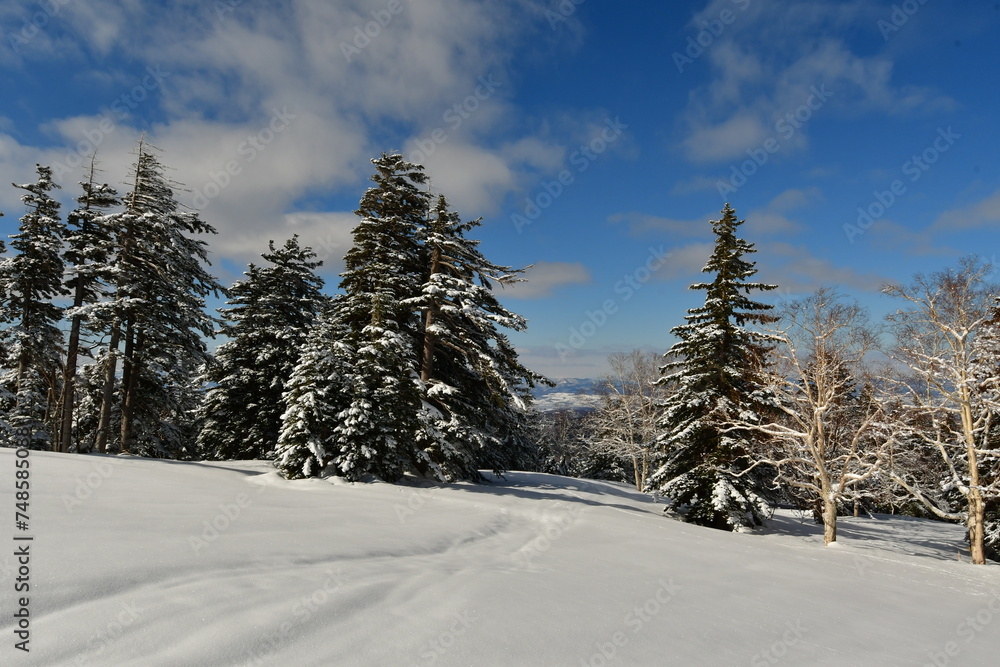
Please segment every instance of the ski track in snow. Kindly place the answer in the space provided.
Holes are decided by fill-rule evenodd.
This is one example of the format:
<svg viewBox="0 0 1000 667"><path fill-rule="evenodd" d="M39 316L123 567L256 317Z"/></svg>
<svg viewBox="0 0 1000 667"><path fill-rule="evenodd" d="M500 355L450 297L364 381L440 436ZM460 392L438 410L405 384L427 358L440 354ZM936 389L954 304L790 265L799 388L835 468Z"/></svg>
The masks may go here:
<svg viewBox="0 0 1000 667"><path fill-rule="evenodd" d="M837 548L824 548L820 528L785 511L764 532L731 535L662 518L659 505L625 485L517 472L488 485L350 484L325 480L284 481L264 462L187 463L32 452L31 654L14 651L11 595L3 597L0 664L51 665L573 665L924 665L943 655L951 665L994 665L1000 642L1000 569L958 563L962 527L901 517L843 518ZM9 592L14 562L9 548L0 565ZM13 473L13 450L0 450L0 469ZM13 484L0 484L0 500L13 505ZM982 632L962 623L991 615Z"/></svg>

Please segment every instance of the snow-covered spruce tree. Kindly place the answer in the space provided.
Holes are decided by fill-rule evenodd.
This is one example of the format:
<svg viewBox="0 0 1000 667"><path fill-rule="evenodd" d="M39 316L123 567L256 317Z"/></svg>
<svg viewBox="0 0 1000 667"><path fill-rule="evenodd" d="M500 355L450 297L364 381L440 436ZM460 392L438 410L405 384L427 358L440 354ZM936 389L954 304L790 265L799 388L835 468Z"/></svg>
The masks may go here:
<svg viewBox="0 0 1000 667"><path fill-rule="evenodd" d="M14 398L7 417L8 425L20 441L35 449L49 449L52 441L60 387L63 336L57 324L62 316L62 309L52 301L63 293L63 271L62 248L65 226L59 216L60 204L48 194L58 186L52 180L51 168L37 164L37 181L14 186L28 193L21 197L28 210L20 220L19 232L9 237L14 255L0 263L0 323L7 325L0 333L0 348L6 358L2 364L7 370L0 382Z"/></svg>
<svg viewBox="0 0 1000 667"><path fill-rule="evenodd" d="M114 253L114 233L107 221L107 211L120 203L116 191L107 184L97 184L96 154L91 159L86 181L80 183L83 193L77 200L79 206L67 216L68 230L66 236L67 246L64 256L69 278L65 284L73 300L65 315L70 321L70 328L60 403L60 419L57 449L64 452L70 451L72 445L74 417L77 400L76 379L79 356L89 307L107 296L107 284L112 280L108 263Z"/></svg>
<svg viewBox="0 0 1000 667"><path fill-rule="evenodd" d="M760 525L769 514L773 480L762 467L754 468L748 451L755 449L753 441L761 436L748 429L726 430L724 425L736 419L758 421L769 400L761 391L760 373L769 340L766 335L746 328L747 324L766 324L776 319L768 313L772 306L749 299L751 292L773 290L777 286L746 281L756 274L755 264L743 258L755 251L754 246L736 235L743 220L738 220L734 210L726 203L719 220L711 222L716 239L714 250L702 272L716 274L713 282L691 284L691 289L706 291L705 305L688 311L685 324L674 327L670 332L679 339L668 351L660 382L668 385L672 392L664 404L663 430L654 449L653 471L646 490L665 498L668 511L679 514L687 522L729 530L750 528Z"/></svg>
<svg viewBox="0 0 1000 667"><path fill-rule="evenodd" d="M376 184L363 195L356 213L361 219L353 232L353 245L344 258L346 267L340 285L344 296L336 301L336 318L344 328L346 349L351 351L350 375L346 379L347 407L339 413L333 436L332 471L354 481L372 474L386 481L395 481L416 464L414 441L419 429L421 400L417 357L414 352L419 335L419 319L405 300L419 294L423 268L417 234L428 211L428 195L420 189L427 180L422 167L408 162L399 154L384 154L371 161L377 171L370 179Z"/></svg>
<svg viewBox="0 0 1000 667"><path fill-rule="evenodd" d="M531 388L545 379L523 367L508 339L499 331L499 327L520 331L527 327L524 319L504 308L493 293L493 283L503 286L518 282L523 271L491 263L480 253L479 241L466 238L465 233L481 225L481 219L463 223L459 215L449 210L445 196L440 196L420 235L426 272L420 295L405 302L421 311L423 322L419 369L425 407L419 444L423 451L417 462L419 471L449 481L460 479L480 480L479 467L489 467L499 474L517 462L516 441L511 437L525 430Z"/></svg>
<svg viewBox="0 0 1000 667"><path fill-rule="evenodd" d="M199 412L198 450L206 457L220 459L261 459L269 457L277 444L283 411L282 397L302 350L307 332L314 322L324 298L320 293L324 281L313 272L320 264L311 248L300 246L295 235L279 248L270 240L269 251L261 256L270 265L260 266L250 264L242 280L236 281L228 291L227 308L219 309L225 321L218 332L229 340L220 346L203 376L203 384L208 384Z"/></svg>
<svg viewBox="0 0 1000 667"><path fill-rule="evenodd" d="M328 302L322 308L317 320L307 334L304 346L288 381L281 405L284 409L280 424L280 431L275 450L274 464L287 479L299 479L318 475L340 449L334 436L340 413L347 408L351 397L348 391L353 361L353 350L345 343L346 331L334 314L336 309Z"/></svg>
<svg viewBox="0 0 1000 667"><path fill-rule="evenodd" d="M138 143L130 190L123 198L124 210L112 215L109 221L118 234L113 268L116 289L112 299L99 310L110 341L101 360L105 375L97 437L98 450L104 451L117 433L117 450L143 455L169 457L190 455L194 437L192 418L194 373L209 359L203 338L214 334L214 319L205 311L205 297L223 289L202 265L207 264L206 243L193 235L215 233L214 229L194 213L182 211L152 146L143 139ZM118 357L122 360L121 380L116 382ZM112 424L112 416L118 416L118 424Z"/></svg>

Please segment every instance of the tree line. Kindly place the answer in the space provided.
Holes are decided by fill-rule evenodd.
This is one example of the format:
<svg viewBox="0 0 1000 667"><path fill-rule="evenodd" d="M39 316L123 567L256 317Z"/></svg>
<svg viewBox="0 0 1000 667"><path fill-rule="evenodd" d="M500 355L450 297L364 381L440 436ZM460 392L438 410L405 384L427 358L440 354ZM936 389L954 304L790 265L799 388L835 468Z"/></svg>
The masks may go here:
<svg viewBox="0 0 1000 667"><path fill-rule="evenodd" d="M602 401L592 413L552 415L542 429L548 471L625 480L665 501L667 513L685 521L727 530L748 530L764 524L775 506L784 503L812 512L824 528L824 543L836 542L836 516L851 512L898 511L965 523L973 563L1000 558L1000 289L990 281L993 267L975 258L962 258L958 267L915 277L909 285L886 285L883 291L901 304L883 323L873 322L865 308L829 287L777 307L750 299L750 295L778 287L751 281L757 267L746 258L757 250L736 233L742 223L728 203L713 226L716 246L703 271L713 275L712 281L693 284L706 298L670 331L677 340L664 356L636 351L610 357L611 372L597 384Z"/></svg>
<svg viewBox="0 0 1000 667"><path fill-rule="evenodd" d="M4 446L187 459L269 459L287 479L326 475L396 482L409 473L441 481L484 481L481 471L534 470L623 479L664 501L667 515L728 531L761 526L781 502L812 510L823 524L826 543L836 541L836 517L846 511L900 509L966 523L974 563L1000 550L1000 312L989 266L970 258L954 268L884 288L902 306L883 323L873 323L864 309L828 287L777 308L751 298L777 287L755 281L754 245L739 237L740 221L728 203L712 226L716 245L703 270L712 280L691 285L705 297L670 333L676 341L663 356L635 353L610 358L612 373L600 383L601 406L583 421L533 412L531 391L546 379L523 366L504 331L523 331L526 321L500 304L494 289L523 280L523 270L490 263L470 234L482 220L463 221L442 195L431 195L423 168L394 153L373 158L372 184L362 197L337 294L326 295L316 255L295 237L269 247L229 289L208 272L207 236L215 229L179 203L156 148L140 139L124 195L101 181L92 158L73 210L62 219L50 168L38 165L35 182L19 185L26 211L0 258L0 433ZM226 296L217 316L207 313L207 297ZM217 336L225 339L213 354L205 341Z"/></svg>
<svg viewBox="0 0 1000 667"><path fill-rule="evenodd" d="M531 444L523 437L533 386L546 380L523 366L503 330L523 330L526 321L500 304L493 289L520 281L523 270L491 263L468 235L482 220L463 221L442 196L431 196L422 167L387 153L373 160L373 186L363 195L338 295L324 295L315 254L293 237L280 246L271 241L262 266L250 264L242 279L226 289L209 273L206 237L216 230L176 201L177 185L167 179L156 148L140 140L125 195L100 182L93 158L75 208L62 220L50 168L38 165L36 182L20 185L26 210L9 242L12 256L0 258L0 435L5 445L66 452L124 453L165 458L271 459L291 479L328 472L354 480L376 477L392 482L411 472L443 481L482 479L481 468L501 472L528 460ZM228 298L218 317L208 314L205 301L211 294ZM218 335L226 339L212 354L205 341Z"/></svg>

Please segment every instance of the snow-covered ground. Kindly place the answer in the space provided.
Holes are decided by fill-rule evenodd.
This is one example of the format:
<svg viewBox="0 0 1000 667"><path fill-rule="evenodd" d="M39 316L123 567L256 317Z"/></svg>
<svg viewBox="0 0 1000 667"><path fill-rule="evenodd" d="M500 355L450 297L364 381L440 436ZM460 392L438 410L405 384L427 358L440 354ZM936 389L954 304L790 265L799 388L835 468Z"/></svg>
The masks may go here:
<svg viewBox="0 0 1000 667"><path fill-rule="evenodd" d="M495 484L423 488L382 484L352 485L316 480L284 482L264 462L194 463L42 453L31 453L30 531L14 530L15 454L0 449L0 500L10 514L4 537L1 665L404 665L592 665L995 665L1000 654L1000 568L958 562L963 532L954 526L906 518L844 519L838 548L824 548L817 526L784 513L765 534L731 534L682 524L660 516L659 506L623 485L515 472ZM18 569L14 534L30 536L30 654L16 650L14 585Z"/></svg>

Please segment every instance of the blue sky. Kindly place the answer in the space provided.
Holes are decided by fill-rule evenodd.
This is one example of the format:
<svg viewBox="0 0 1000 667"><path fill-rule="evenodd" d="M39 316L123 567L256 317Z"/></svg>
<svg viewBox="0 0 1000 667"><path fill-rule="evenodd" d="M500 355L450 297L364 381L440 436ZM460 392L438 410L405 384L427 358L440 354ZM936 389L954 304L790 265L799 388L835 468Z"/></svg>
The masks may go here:
<svg viewBox="0 0 1000 667"><path fill-rule="evenodd" d="M1000 3L989 1L864 2L733 0L615 3L592 0L347 0L339 2L176 2L51 0L5 3L0 10L0 182L30 182L36 162L53 165L65 200L75 197L81 156L96 148L110 183L124 182L135 141L143 130L160 147L174 179L187 187L178 197L220 230L211 242L215 271L228 285L268 244L296 233L326 259L324 274L333 290L371 167L369 159L384 150L401 150L426 165L434 186L467 218L484 216L483 249L493 261L532 268L528 282L503 294L504 303L529 319L529 331L512 336L528 366L552 377L596 377L604 371L607 354L637 348L663 351L672 343L669 331L703 295L689 290L712 247L709 223L728 200L745 220L744 237L756 244L760 279L781 285L770 301L804 296L821 285L836 285L880 316L895 305L878 293L881 284L954 265L963 254L1000 260L1000 44ZM17 190L2 188L0 230L9 235L22 211Z"/></svg>

